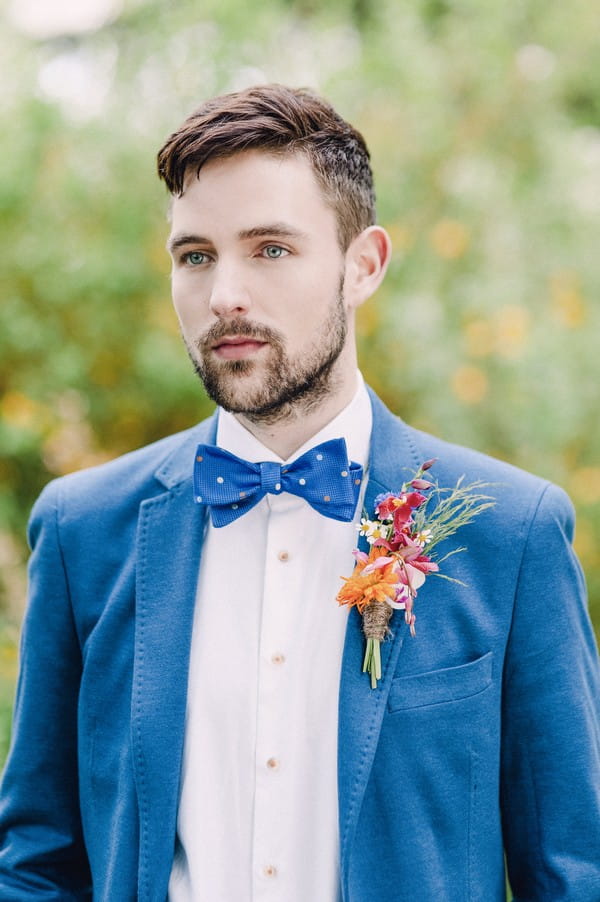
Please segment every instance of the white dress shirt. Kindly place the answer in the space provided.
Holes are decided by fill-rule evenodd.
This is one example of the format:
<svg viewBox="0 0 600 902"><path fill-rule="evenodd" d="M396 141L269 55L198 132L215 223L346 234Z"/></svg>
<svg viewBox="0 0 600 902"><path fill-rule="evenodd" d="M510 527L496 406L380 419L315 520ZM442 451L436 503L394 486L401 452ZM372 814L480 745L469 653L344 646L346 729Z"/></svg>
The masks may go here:
<svg viewBox="0 0 600 902"><path fill-rule="evenodd" d="M286 493L265 496L254 508L229 525L216 529L208 521L201 560L192 639L177 846L169 887L169 902L335 902L339 897L339 861L337 767L338 694L342 654L348 610L335 602L342 576L351 574L362 502L358 503L354 522L343 523L319 514L303 499ZM353 402L290 457L288 463L323 441L344 436L350 459L367 467L372 420L371 405L360 374ZM217 445L249 461L283 461L252 436L231 414L219 410Z"/></svg>

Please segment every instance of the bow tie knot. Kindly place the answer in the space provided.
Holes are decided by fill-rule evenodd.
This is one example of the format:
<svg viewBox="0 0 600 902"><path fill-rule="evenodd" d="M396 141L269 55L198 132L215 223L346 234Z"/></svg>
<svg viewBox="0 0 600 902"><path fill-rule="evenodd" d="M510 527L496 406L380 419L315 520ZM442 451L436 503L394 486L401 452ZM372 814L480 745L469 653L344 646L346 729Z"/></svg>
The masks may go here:
<svg viewBox="0 0 600 902"><path fill-rule="evenodd" d="M259 464L260 470L260 486L263 494L267 493L278 494L282 491L282 468L278 463L266 461Z"/></svg>
<svg viewBox="0 0 600 902"><path fill-rule="evenodd" d="M290 464L282 465L271 461L250 463L216 446L198 445L194 473L194 489L196 502L210 505L211 518L214 526L220 527L228 524L251 509L268 493L277 495L286 492L302 497L315 509L327 517L346 522L353 520L362 480L362 466L349 460L344 439L333 439L312 449Z"/></svg>

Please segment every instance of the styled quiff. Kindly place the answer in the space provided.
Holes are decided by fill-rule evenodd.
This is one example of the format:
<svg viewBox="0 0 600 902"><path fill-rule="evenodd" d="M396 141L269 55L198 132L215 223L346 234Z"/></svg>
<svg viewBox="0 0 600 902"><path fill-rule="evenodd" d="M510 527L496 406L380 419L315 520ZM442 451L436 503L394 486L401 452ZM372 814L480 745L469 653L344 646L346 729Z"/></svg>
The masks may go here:
<svg viewBox="0 0 600 902"><path fill-rule="evenodd" d="M326 201L336 213L340 246L345 251L356 235L375 222L375 198L368 150L362 135L341 117L328 102L308 90L291 88L276 84L253 87L208 100L186 119L180 127L166 141L158 153L158 174L165 182L172 195L182 196L186 179L192 172L198 175L203 165L212 159L227 157L248 149L259 149L271 154L304 153L309 160Z"/></svg>

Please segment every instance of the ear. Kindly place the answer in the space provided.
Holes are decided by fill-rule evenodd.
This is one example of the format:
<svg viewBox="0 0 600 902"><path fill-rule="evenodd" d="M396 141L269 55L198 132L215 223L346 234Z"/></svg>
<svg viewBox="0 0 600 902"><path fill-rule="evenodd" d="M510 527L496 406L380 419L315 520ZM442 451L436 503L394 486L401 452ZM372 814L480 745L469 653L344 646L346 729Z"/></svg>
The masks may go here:
<svg viewBox="0 0 600 902"><path fill-rule="evenodd" d="M349 309L356 309L374 293L384 278L391 257L392 249L391 240L385 229L380 226L374 225L363 230L351 243L346 253L346 263L344 287L345 300Z"/></svg>

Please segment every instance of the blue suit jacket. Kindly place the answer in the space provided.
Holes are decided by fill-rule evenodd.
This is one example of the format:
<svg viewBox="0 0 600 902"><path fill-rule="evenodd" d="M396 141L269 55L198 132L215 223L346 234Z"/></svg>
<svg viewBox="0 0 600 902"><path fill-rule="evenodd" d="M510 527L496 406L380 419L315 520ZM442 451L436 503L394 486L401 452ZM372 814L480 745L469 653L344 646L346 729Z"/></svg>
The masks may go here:
<svg viewBox="0 0 600 902"><path fill-rule="evenodd" d="M582 575L571 550L572 509L563 491L511 467L407 428L373 397L374 422L367 510L378 492L396 489L423 460L438 457L435 472L441 485L453 485L459 476L496 483L497 505L458 535L468 551L447 559L444 571L466 585L431 577L418 594L418 637L408 636L400 611L394 614L392 639L383 645L383 678L375 691L361 670L364 643L356 611L350 612L339 695L339 818L342 892L345 902L446 902L504 900L504 849L516 900L600 901L600 753L597 656L585 605ZM0 806L0 900L80 900L92 898L106 902L164 902L174 851L192 618L205 512L192 502L192 462L197 441L214 441L215 419L98 468L53 482L41 495L31 519L30 603L25 621L12 750L5 774Z"/></svg>

